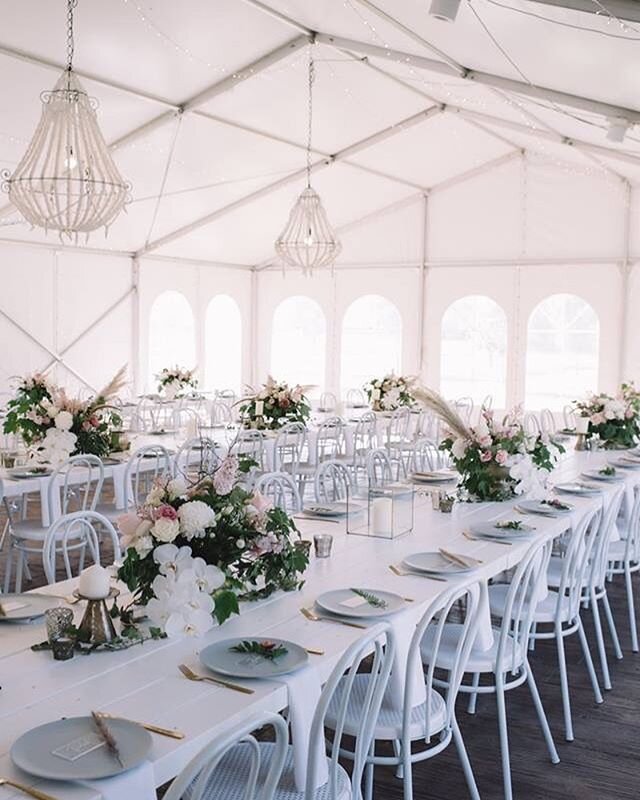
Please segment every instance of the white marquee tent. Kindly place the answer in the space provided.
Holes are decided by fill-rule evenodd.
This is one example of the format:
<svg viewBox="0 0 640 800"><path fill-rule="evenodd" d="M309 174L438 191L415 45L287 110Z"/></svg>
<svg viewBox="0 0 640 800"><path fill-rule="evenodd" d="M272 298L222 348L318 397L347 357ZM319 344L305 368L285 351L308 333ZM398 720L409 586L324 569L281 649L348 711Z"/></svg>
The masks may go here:
<svg viewBox="0 0 640 800"><path fill-rule="evenodd" d="M76 15L76 72L99 104L99 122L121 172L131 183L131 202L109 231L70 243L30 227L6 200L0 205L0 335L3 341L0 380L6 389L10 376L48 367L66 384L95 389L126 361L136 392L152 385L153 372L170 363L195 364L207 388L257 383L269 372L339 392L389 368L416 375L450 395L493 393L498 405L562 408L578 388L612 390L620 380L640 374L640 348L633 334L633 310L640 296L634 265L639 256L640 104L640 16L630 0L467 0L452 25L430 18L426 0L157 0L80 0ZM52 88L65 61L65 5L62 0L3 0L0 4L0 167L14 170L39 120L41 91ZM343 246L335 267L308 278L278 264L273 245L304 182L308 47L316 61L313 120L313 180ZM616 125L628 126L623 142L614 142Z"/></svg>

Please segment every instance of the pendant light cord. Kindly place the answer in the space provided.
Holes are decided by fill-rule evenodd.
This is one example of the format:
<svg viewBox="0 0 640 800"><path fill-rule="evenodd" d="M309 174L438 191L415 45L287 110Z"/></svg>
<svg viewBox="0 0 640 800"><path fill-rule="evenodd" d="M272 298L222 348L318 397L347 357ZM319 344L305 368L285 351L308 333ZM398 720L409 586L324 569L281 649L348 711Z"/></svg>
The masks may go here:
<svg viewBox="0 0 640 800"><path fill-rule="evenodd" d="M73 29L74 19L74 11L77 5L77 0L67 0L67 66L66 68L68 72L72 71L75 46Z"/></svg>
<svg viewBox="0 0 640 800"><path fill-rule="evenodd" d="M313 56L313 42L309 46L308 75L308 118L307 141L307 162L306 166L307 176L307 188L311 188L311 174L312 152L312 131L313 109L313 84L315 80L315 66Z"/></svg>

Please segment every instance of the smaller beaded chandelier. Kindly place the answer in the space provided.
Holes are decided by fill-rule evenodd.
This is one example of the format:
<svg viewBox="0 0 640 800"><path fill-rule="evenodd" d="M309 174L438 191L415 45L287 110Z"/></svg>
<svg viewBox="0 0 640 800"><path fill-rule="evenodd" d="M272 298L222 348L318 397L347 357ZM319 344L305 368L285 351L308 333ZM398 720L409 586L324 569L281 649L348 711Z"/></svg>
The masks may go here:
<svg viewBox="0 0 640 800"><path fill-rule="evenodd" d="M315 75L315 69L310 45L308 75L308 120L307 143L307 185L298 198L291 211L287 225L275 243L275 249L278 256L288 265L301 268L304 275L312 275L314 269L321 268L332 264L341 250L341 246L329 222L319 196L311 186L311 146L312 124L312 92Z"/></svg>
<svg viewBox="0 0 640 800"><path fill-rule="evenodd" d="M60 236L72 237L104 227L106 231L127 202L130 187L120 174L112 158L98 125L96 116L97 100L89 97L72 68L74 50L73 15L78 0L67 0L67 66L52 90L40 95L43 105L41 119L25 154L12 175L5 173L3 187L8 193L11 201L32 226L60 231Z"/></svg>

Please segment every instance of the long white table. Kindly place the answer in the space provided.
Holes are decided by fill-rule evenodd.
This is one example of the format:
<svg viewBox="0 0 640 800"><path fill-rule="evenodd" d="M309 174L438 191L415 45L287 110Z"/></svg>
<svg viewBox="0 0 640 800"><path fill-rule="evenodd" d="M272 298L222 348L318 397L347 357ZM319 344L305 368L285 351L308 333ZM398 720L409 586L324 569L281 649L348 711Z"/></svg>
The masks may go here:
<svg viewBox="0 0 640 800"><path fill-rule="evenodd" d="M244 605L240 614L200 639L183 638L151 642L120 652L77 656L70 662L54 662L48 652L33 653L29 646L45 638L44 624L0 625L0 774L52 793L61 800L101 800L101 793L78 785L36 779L15 769L8 754L12 743L29 728L67 716L84 715L97 708L132 719L180 729L187 735L180 741L154 735L151 757L156 787L172 779L199 750L239 720L259 711L281 711L287 704L286 685L277 681L253 681L254 694L249 696L207 684L189 682L178 672L177 665L184 662L198 669L198 653L206 644L229 637L266 635L289 639L303 646L324 648L324 656L310 656L324 681L347 646L361 635L358 630L328 622L310 622L299 613L302 606L310 606L322 591L359 585L397 592L415 599L402 613L418 616L446 585L420 577L399 577L390 572L387 565L400 561L406 554L443 547L483 560L476 575L487 580L516 565L530 545L530 540L505 545L486 541L469 541L460 534L471 524L508 515L513 503L460 504L450 516L432 511L429 494L417 493L414 532L398 539L387 540L347 535L344 526L316 520L298 520L298 525L305 539L320 531L334 534L334 550L330 559L318 560L313 557L301 592L280 593L264 601ZM570 518L530 517L538 536L558 536L588 510L612 497L617 487L604 483L602 495L570 499L577 508ZM583 468L600 466L608 458L603 454L570 454L559 467L557 477L564 480L577 476ZM74 582L67 582L42 589L61 598L69 594ZM19 792L0 786L0 800L19 799ZM625 482L629 488L640 481L640 472L625 472Z"/></svg>

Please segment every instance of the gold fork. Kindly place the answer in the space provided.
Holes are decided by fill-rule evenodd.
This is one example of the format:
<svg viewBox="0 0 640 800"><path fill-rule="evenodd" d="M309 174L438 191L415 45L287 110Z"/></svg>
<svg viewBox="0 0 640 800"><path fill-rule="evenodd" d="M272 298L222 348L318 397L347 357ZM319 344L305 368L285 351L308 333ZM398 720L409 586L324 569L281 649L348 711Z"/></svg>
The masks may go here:
<svg viewBox="0 0 640 800"><path fill-rule="evenodd" d="M188 679L194 681L203 681L208 682L246 694L253 694L255 690L233 683L209 676L203 676L196 673L184 664L180 664L178 668L183 675Z"/></svg>
<svg viewBox="0 0 640 800"><path fill-rule="evenodd" d="M333 622L347 626L362 629L366 629L368 626L340 619L317 614L310 609L302 607L300 610L303 615L310 621L326 621Z"/></svg>
<svg viewBox="0 0 640 800"><path fill-rule="evenodd" d="M9 786L21 792L38 800L58 800L54 796L12 780L0 777L0 786L4 785Z"/></svg>
<svg viewBox="0 0 640 800"><path fill-rule="evenodd" d="M186 735L182 732L174 729L169 729L154 725L149 723L145 723L137 721L132 721L137 725L151 732L161 735L176 739L184 739ZM107 719L120 719L124 720L125 718L103 712L97 712L100 717ZM131 720L126 720L127 721L132 722Z"/></svg>
<svg viewBox="0 0 640 800"><path fill-rule="evenodd" d="M446 578L430 574L415 572L403 569L394 564L390 564L389 568L392 572L398 576L405 576L420 577L435 581L442 582L447 582Z"/></svg>

